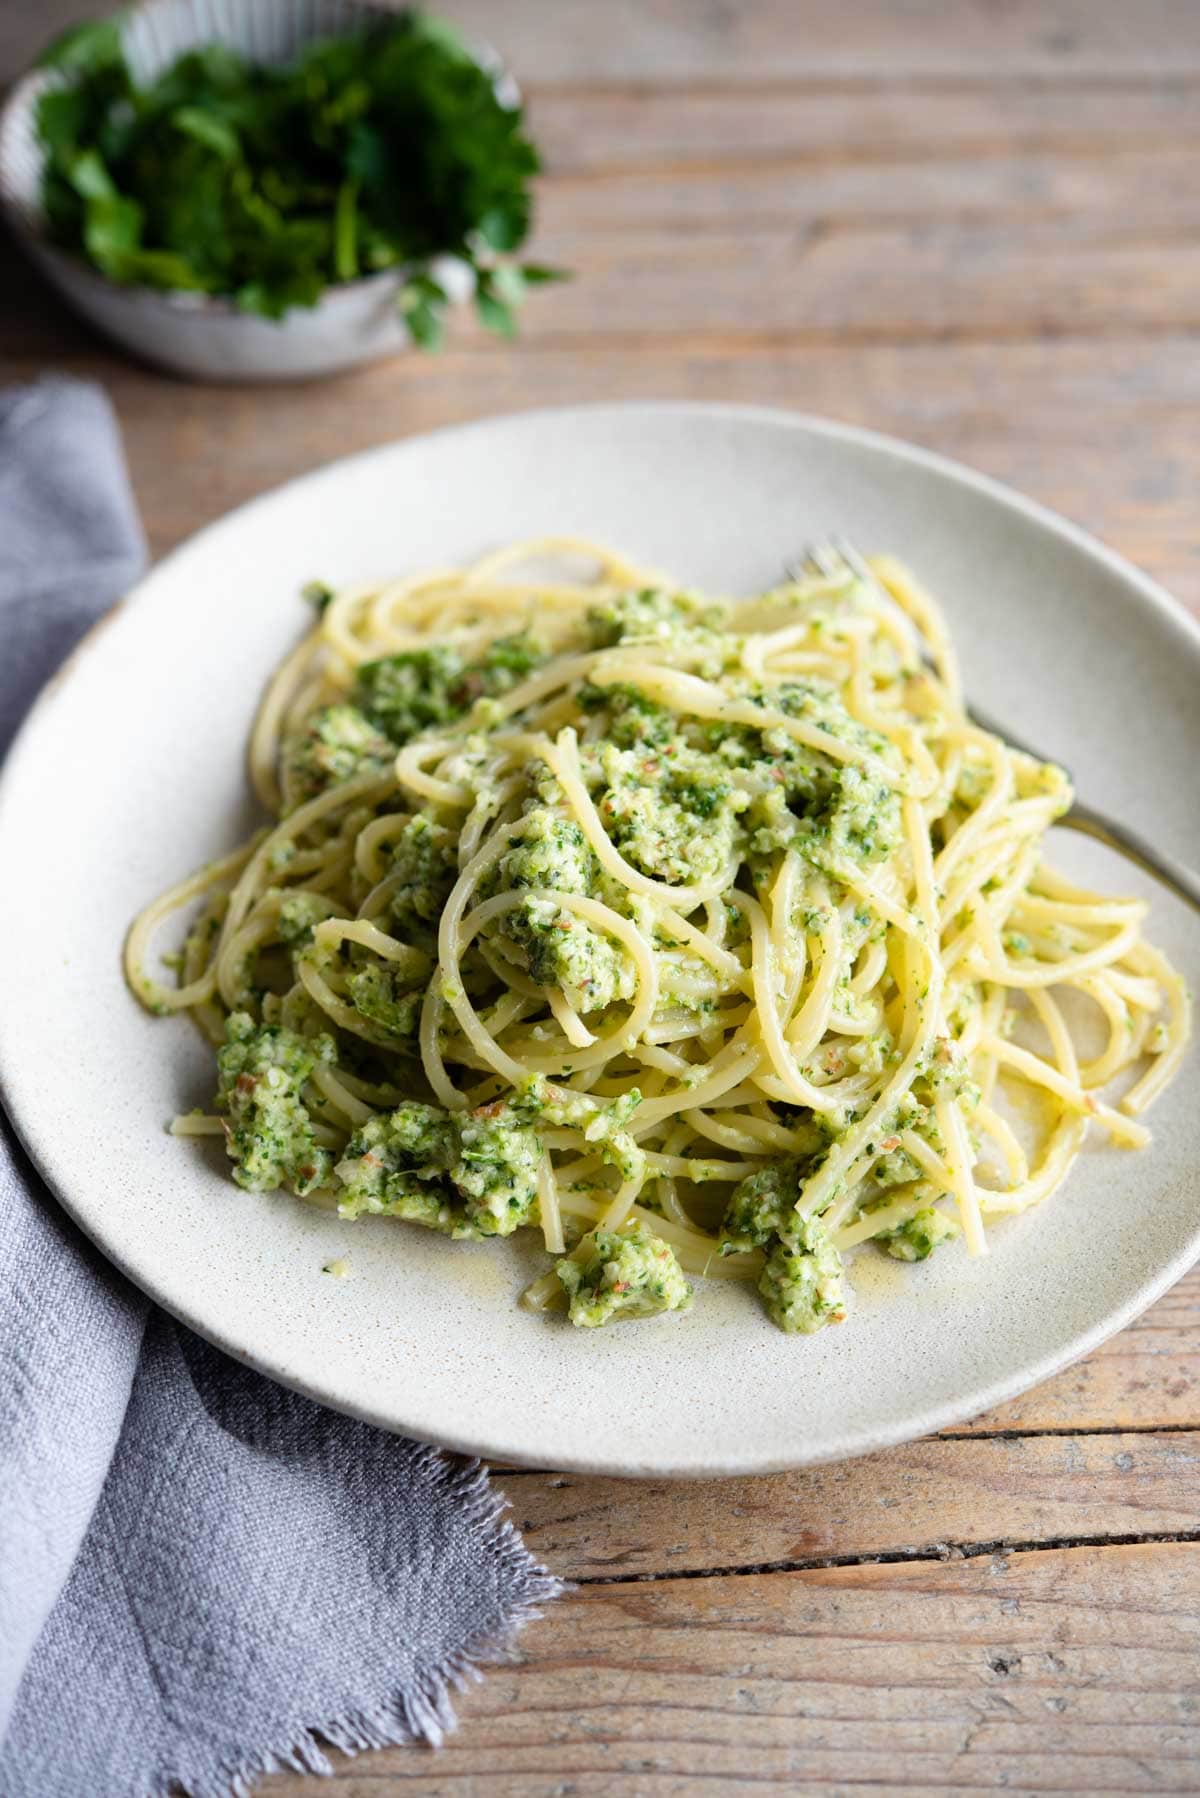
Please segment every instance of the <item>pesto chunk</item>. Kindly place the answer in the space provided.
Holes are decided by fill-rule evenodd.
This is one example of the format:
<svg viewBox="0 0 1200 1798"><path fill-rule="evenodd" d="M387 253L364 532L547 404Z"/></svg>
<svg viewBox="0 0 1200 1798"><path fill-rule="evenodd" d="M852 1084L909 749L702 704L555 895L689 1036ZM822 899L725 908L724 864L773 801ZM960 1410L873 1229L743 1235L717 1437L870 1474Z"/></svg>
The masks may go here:
<svg viewBox="0 0 1200 1798"><path fill-rule="evenodd" d="M757 1286L772 1320L787 1333L813 1333L828 1323L840 1321L844 1318L842 1262L820 1217L791 1222L769 1255Z"/></svg>
<svg viewBox="0 0 1200 1798"><path fill-rule="evenodd" d="M480 697L502 694L520 681L544 659L544 652L530 635L521 633L496 640L477 660L468 663L454 646L445 644L391 655L363 665L358 672L354 693L355 703L397 747L427 729L452 723L464 715Z"/></svg>
<svg viewBox="0 0 1200 1798"><path fill-rule="evenodd" d="M351 1004L361 1015L401 1043L415 1047L424 994L413 990L389 967L373 962L349 974L346 983Z"/></svg>
<svg viewBox="0 0 1200 1798"><path fill-rule="evenodd" d="M482 692L493 695L507 691L530 674L546 660L546 650L531 632L523 631L495 639L469 671L469 680L478 680Z"/></svg>
<svg viewBox="0 0 1200 1798"><path fill-rule="evenodd" d="M578 689L578 703L585 714L608 712L607 735L620 748L643 746L663 746L676 736L678 727L674 714L645 695L632 683L616 683L602 687L586 681Z"/></svg>
<svg viewBox="0 0 1200 1798"><path fill-rule="evenodd" d="M428 648L400 653L363 664L358 671L354 691L355 704L394 745L401 746L424 729L451 722L466 708L452 697L462 682L466 667L460 652L451 645L434 645Z"/></svg>
<svg viewBox="0 0 1200 1798"><path fill-rule="evenodd" d="M287 947L303 947L311 941L315 925L331 914L331 903L321 895L298 892L285 896L280 905L277 926L279 941Z"/></svg>
<svg viewBox="0 0 1200 1798"><path fill-rule="evenodd" d="M726 616L724 607L685 593L675 593L654 589L644 589L619 594L593 606L588 613L588 625L594 647L608 647L629 643L667 644L698 635L713 636L721 633Z"/></svg>
<svg viewBox="0 0 1200 1798"><path fill-rule="evenodd" d="M920 1210L905 1223L875 1239L892 1257L909 1262L924 1261L940 1244L957 1236L959 1228L953 1220L934 1208L928 1207Z"/></svg>
<svg viewBox="0 0 1200 1798"><path fill-rule="evenodd" d="M463 1115L453 1114L458 1150L450 1171L453 1182L464 1198L468 1213L479 1225L482 1233L507 1235L520 1224L536 1221L537 1180L542 1151L537 1131L518 1125L512 1106L499 1103Z"/></svg>
<svg viewBox="0 0 1200 1798"><path fill-rule="evenodd" d="M597 869L595 858L579 825L546 806L536 806L522 820L521 834L512 839L511 846L499 860L498 885L502 887L535 888L586 894L593 890Z"/></svg>
<svg viewBox="0 0 1200 1798"><path fill-rule="evenodd" d="M387 772L394 760L394 748L360 709L347 703L323 707L308 719L303 729L284 748L284 772L291 810L329 788L362 774Z"/></svg>
<svg viewBox="0 0 1200 1798"><path fill-rule="evenodd" d="M784 1228L787 1221L793 1217L802 1182L810 1167L810 1161L790 1158L769 1165L744 1178L735 1188L730 1197L720 1231L720 1253L725 1255L765 1248Z"/></svg>
<svg viewBox="0 0 1200 1798"><path fill-rule="evenodd" d="M557 1262L556 1273L568 1296L570 1321L580 1327L597 1327L619 1317L643 1317L663 1311L685 1309L691 1304L692 1290L671 1248L639 1222L618 1232L588 1232L571 1255Z"/></svg>
<svg viewBox="0 0 1200 1798"><path fill-rule="evenodd" d="M683 884L712 877L737 859L734 852L739 840L738 814L747 807L749 797L735 793L722 766L708 757L704 766L691 756L688 767L677 772L666 757L647 756L642 750L621 751L609 744L599 755L603 781L597 807L605 829L627 861L652 878L671 884Z"/></svg>
<svg viewBox="0 0 1200 1798"><path fill-rule="evenodd" d="M301 1197L323 1183L330 1171L331 1158L326 1150L317 1145L309 1113L302 1099L303 1086L318 1063L332 1064L336 1057L331 1037L304 1038L281 1026L257 1026L247 1013L233 1013L226 1022L227 1041L217 1055L219 1075L217 1109L226 1117L226 1149L234 1163L233 1179L244 1189L259 1192L285 1187Z"/></svg>
<svg viewBox="0 0 1200 1798"><path fill-rule="evenodd" d="M637 979L630 959L616 942L552 900L532 897L506 916L506 933L525 950L530 976L542 988L557 988L579 1013L588 1013L633 996Z"/></svg>
<svg viewBox="0 0 1200 1798"><path fill-rule="evenodd" d="M392 850L391 877L395 883L390 903L391 918L403 940L420 944L430 940L458 873L456 834L423 811L409 819L399 831Z"/></svg>
<svg viewBox="0 0 1200 1798"><path fill-rule="evenodd" d="M541 987L558 988L576 1010L584 1013L601 1009L618 999L631 997L636 982L631 963L619 945L576 914L544 897L531 897L502 917L499 928L524 950L531 978ZM495 890L534 888L539 894L562 892L590 895L597 885L598 866L580 826L548 806L535 806L522 822L522 828L498 863L494 882Z"/></svg>
<svg viewBox="0 0 1200 1798"><path fill-rule="evenodd" d="M340 1185L339 1214L352 1219L364 1212L385 1214L416 1222L457 1239L510 1234L522 1224L537 1221L537 1172L542 1150L536 1132L522 1125L512 1108L501 1103L468 1113L453 1113L415 1101L407 1101L390 1114L375 1115L353 1136L336 1171Z"/></svg>

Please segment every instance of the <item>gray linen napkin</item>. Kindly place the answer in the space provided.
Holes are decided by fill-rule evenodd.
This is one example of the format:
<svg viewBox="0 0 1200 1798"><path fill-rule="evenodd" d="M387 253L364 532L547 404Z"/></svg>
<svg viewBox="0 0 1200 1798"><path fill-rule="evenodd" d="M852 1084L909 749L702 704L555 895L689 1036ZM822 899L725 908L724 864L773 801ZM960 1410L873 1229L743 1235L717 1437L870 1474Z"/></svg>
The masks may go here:
<svg viewBox="0 0 1200 1798"><path fill-rule="evenodd" d="M435 1743L452 1723L449 1695L479 1664L503 1655L517 1627L560 1586L525 1550L480 1469L334 1414L237 1365L155 1310L102 1260L48 1196L0 1113L0 1789L6 1798L139 1798L181 1787L196 1798L246 1794L255 1778L281 1768L329 1771L321 1741L352 1751L419 1737ZM145 557L111 409L95 387L50 380L0 396L0 755L35 690L88 626L137 574Z"/></svg>

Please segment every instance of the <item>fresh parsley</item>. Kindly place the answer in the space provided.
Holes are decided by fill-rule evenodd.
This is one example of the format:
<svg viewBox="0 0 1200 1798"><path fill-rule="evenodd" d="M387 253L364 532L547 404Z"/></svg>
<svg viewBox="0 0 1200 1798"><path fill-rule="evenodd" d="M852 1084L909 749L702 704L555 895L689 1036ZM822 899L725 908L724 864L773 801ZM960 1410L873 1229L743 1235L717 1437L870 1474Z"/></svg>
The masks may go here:
<svg viewBox="0 0 1200 1798"><path fill-rule="evenodd" d="M390 268L404 271L399 307L413 341L431 349L440 344L449 296L432 271L438 257L454 257L474 271L478 316L492 331L512 336L517 305L528 287L561 278L559 270L512 261L531 229L531 184L541 165L518 108L500 101L493 81L450 27L411 11L360 32L315 42L287 67L259 67L219 43L188 51L145 88L136 86L123 54L118 20L74 27L41 58L65 77L40 98L36 126L46 153L42 200L53 240L82 254L114 282L229 296L242 309L272 318L315 303L326 287Z"/></svg>

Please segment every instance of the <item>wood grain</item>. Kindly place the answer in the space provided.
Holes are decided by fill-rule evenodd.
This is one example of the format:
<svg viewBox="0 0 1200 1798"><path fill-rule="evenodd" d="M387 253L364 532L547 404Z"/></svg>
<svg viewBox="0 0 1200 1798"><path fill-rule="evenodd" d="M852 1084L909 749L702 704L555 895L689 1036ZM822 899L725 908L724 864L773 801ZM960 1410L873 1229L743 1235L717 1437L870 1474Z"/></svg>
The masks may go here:
<svg viewBox="0 0 1200 1798"><path fill-rule="evenodd" d="M265 390L187 386L116 358L8 255L0 282L0 383L56 368L105 381L120 414L136 489L156 555L244 499L340 454L485 413L598 399L682 397L792 406L897 433L965 460L1056 507L1132 557L1200 613L1200 9L1190 0L862 0L851 8L800 0L447 0L462 25L501 46L520 75L548 165L538 224L538 253L576 268L576 280L533 301L518 345L496 345L464 320L441 358L412 357L319 386ZM580 1586L522 1636L517 1658L463 1697L461 1731L437 1757L415 1747L338 1762L334 1785L346 1798L668 1798L808 1792L1178 1793L1200 1791L1200 1269L1133 1326L1077 1366L958 1431L855 1463L760 1480L677 1486L498 1471L528 1543ZM7 0L0 7L0 80L70 17L105 10L106 0ZM280 1776L262 1789L299 1798L309 1782Z"/></svg>
<svg viewBox="0 0 1200 1798"><path fill-rule="evenodd" d="M692 1798L703 1793L763 1794L1003 1790L1016 1793L1194 1793L1200 1717L1196 1688L1195 1550L1187 1544L989 1554L976 1558L588 1587L526 1631L519 1665L495 1671L463 1700L463 1727L438 1754L402 1748L338 1766L332 1788L349 1798L394 1792L415 1798L589 1798L616 1792L647 1798ZM291 1798L299 1782L275 1778L262 1791Z"/></svg>
<svg viewBox="0 0 1200 1798"><path fill-rule="evenodd" d="M1200 1431L1161 1434L1133 1431L1110 1435L1056 1435L1037 1438L929 1440L849 1463L764 1478L705 1483L637 1482L536 1473L501 1476L517 1524L531 1550L573 1580L810 1563L832 1559L949 1556L992 1542L1085 1541L1200 1533Z"/></svg>
<svg viewBox="0 0 1200 1798"><path fill-rule="evenodd" d="M1080 77L1129 73L1173 77L1200 71L1200 47L1191 0L1140 0L1136 8L1101 0L957 0L950 10L943 0L856 0L853 13L812 0L703 0L606 0L556 0L551 16L538 0L447 0L443 10L473 35L494 42L528 81L590 85L613 80L648 84L875 78L890 82L909 77L980 75L1008 81L1047 76L1068 83ZM111 10L103 0L6 0L0 11L0 70L14 70L71 19Z"/></svg>
<svg viewBox="0 0 1200 1798"><path fill-rule="evenodd" d="M1194 105L1195 77L1173 73L1147 77L1123 65L1120 73L1073 81L1067 97L1060 80L1043 76L1005 82L975 70L955 77L875 78L861 74L834 80L816 74L744 84L732 81L686 84L592 82L585 86L532 85L527 93L532 120L555 179L587 173L601 180L651 171L670 173L719 168L738 174L747 162L804 163L813 171L860 163L897 165L907 171L916 160L961 157L968 174L977 160L1053 152L1065 181L1078 158L1112 159L1129 151L1193 149L1200 138L1200 119Z"/></svg>

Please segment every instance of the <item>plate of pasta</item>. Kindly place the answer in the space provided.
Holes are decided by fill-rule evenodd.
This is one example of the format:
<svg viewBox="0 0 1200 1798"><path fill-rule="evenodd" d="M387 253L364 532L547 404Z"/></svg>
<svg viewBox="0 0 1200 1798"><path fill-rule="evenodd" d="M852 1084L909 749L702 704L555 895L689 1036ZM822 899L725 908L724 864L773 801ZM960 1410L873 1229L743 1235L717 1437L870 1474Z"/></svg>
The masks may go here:
<svg viewBox="0 0 1200 1798"><path fill-rule="evenodd" d="M1200 859L1187 775L1199 752L1200 633L1152 584L1071 526L967 470L872 434L776 412L664 404L586 408L487 421L350 458L243 508L170 556L73 659L26 723L0 786L0 856L24 877L0 897L0 1072L15 1123L53 1190L110 1257L167 1309L232 1353L337 1408L462 1450L565 1468L682 1475L762 1471L858 1453L975 1415L1085 1353L1166 1289L1200 1249L1187 981L1200 956L1198 916L1113 852L1064 828L1076 779L1183 861ZM1037 755L976 722L983 704ZM850 536L866 558L801 549Z"/></svg>

